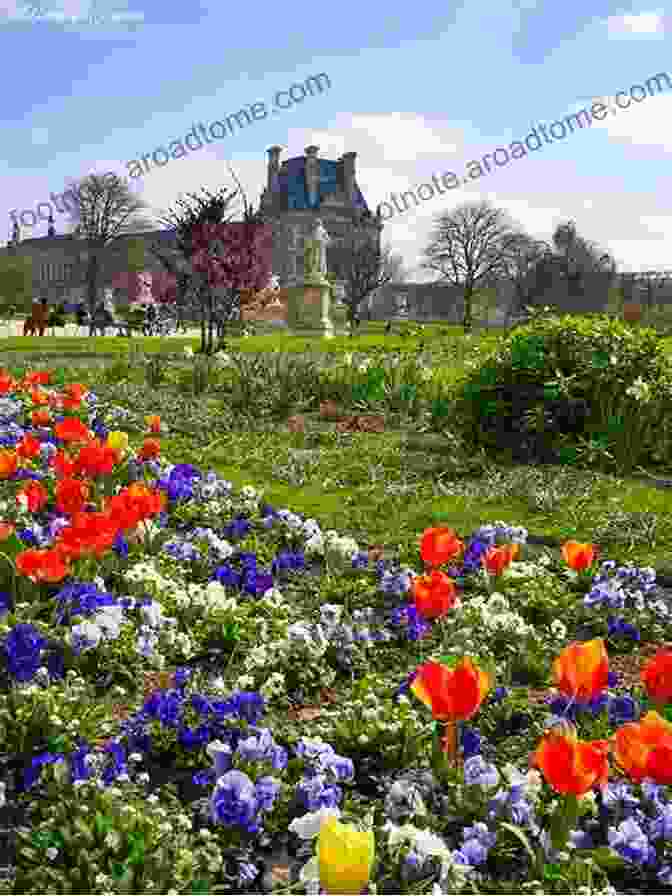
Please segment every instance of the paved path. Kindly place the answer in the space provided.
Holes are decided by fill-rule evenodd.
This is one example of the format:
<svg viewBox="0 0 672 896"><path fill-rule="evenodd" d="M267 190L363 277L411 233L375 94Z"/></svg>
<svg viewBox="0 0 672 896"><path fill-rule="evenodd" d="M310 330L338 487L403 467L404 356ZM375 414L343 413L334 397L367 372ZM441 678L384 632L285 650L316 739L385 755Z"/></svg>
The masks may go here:
<svg viewBox="0 0 672 896"><path fill-rule="evenodd" d="M54 330L48 329L45 335L66 338L80 337L89 337L89 330L88 326L83 327L73 324L69 324L64 327ZM14 320L9 322L5 321L0 321L0 338L10 338L18 336L23 336L23 321ZM186 333L182 332L170 334L171 337L200 337L200 328L191 328ZM108 335L116 335L116 330L113 328L108 328Z"/></svg>

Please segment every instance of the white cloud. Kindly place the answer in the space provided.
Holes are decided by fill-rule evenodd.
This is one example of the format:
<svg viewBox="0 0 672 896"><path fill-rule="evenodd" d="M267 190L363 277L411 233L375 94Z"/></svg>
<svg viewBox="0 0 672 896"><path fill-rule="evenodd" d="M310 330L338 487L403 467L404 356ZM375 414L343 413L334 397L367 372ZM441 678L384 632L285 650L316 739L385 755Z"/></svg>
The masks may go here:
<svg viewBox="0 0 672 896"><path fill-rule="evenodd" d="M611 16L604 20L610 37L620 38L648 36L663 36L665 32L665 17L663 11L642 12L636 15L628 14L617 16Z"/></svg>

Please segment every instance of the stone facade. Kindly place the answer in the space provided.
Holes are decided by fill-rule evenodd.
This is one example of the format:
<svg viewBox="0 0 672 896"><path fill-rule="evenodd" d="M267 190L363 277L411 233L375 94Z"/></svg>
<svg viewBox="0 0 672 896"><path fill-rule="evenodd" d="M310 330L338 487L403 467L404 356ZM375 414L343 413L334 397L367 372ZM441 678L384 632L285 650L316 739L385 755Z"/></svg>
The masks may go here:
<svg viewBox="0 0 672 896"><path fill-rule="evenodd" d="M309 237L316 218L320 218L331 240L327 250L327 268L341 283L345 251L344 242L354 224L362 222L370 234L371 240L379 249L383 222L379 214L372 214L356 181L355 163L356 152L348 152L336 161L318 158L319 146L307 146L303 155L280 162L281 147L275 146L268 149L267 184L261 196L261 208L272 226L274 235L273 266L281 287L291 287L299 282L302 272L305 242Z"/></svg>
<svg viewBox="0 0 672 896"><path fill-rule="evenodd" d="M387 284L378 290L364 309L364 317L370 309L371 319L387 319L405 312L411 320L440 320L449 323L461 323L464 305L461 288L436 282L422 284L405 282ZM540 297L537 304L553 305L568 313L601 313L608 307L610 286L622 287L625 295L631 295L633 300L647 304L646 273L637 275L625 274L617 276L612 283L609 276L597 275L588 278L585 290L582 294L571 294L562 282L555 284ZM672 272L660 272L656 279L652 295L653 302L663 305L672 304ZM512 300L511 283L502 283L498 288L497 308L493 315L494 322L501 322Z"/></svg>
<svg viewBox="0 0 672 896"><path fill-rule="evenodd" d="M73 302L85 298L86 244L74 234L57 235L52 224L46 237L22 239L15 231L14 239L5 247L0 248L0 256L9 254L28 256L32 261L33 283L33 295L34 299L47 298L49 304ZM113 248L108 248L102 255L101 273L99 289L101 299L105 286L109 287L115 274L128 269L128 253L132 241L140 241L146 245L162 241L168 248L175 240L168 231L158 230L128 235L117 240ZM145 269L151 271L162 270L161 263L145 250ZM117 304L124 305L127 298L120 291L115 297Z"/></svg>

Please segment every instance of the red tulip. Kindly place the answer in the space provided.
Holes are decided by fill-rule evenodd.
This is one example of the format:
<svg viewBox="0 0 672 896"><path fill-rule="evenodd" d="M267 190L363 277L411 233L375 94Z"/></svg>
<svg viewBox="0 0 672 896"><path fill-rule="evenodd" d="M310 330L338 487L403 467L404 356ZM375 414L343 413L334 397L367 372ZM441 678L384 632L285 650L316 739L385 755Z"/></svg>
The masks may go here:
<svg viewBox="0 0 672 896"><path fill-rule="evenodd" d="M17 554L15 561L17 569L24 575L36 582L43 581L53 583L62 581L70 571L57 550L40 550L30 549Z"/></svg>
<svg viewBox="0 0 672 896"><path fill-rule="evenodd" d="M582 571L591 566L595 561L599 555L600 550L598 546L586 543L580 543L570 540L563 544L561 549L562 555L567 565L573 570L578 571Z"/></svg>
<svg viewBox="0 0 672 896"><path fill-rule="evenodd" d="M608 760L609 744L607 740L582 741L577 738L575 730L570 726L566 726L562 731L550 730L544 735L532 757L532 765L539 769L547 782L559 794L572 794L578 797L582 796L595 786L604 787L608 781L609 767Z"/></svg>
<svg viewBox="0 0 672 896"><path fill-rule="evenodd" d="M29 480L16 492L16 500L19 505L24 507L32 513L37 512L42 509L49 499L49 495L45 487L39 482L33 480Z"/></svg>
<svg viewBox="0 0 672 896"><path fill-rule="evenodd" d="M65 478L58 480L55 488L56 506L59 511L70 515L82 511L85 506L89 496L90 488L88 484L81 480L70 478Z"/></svg>
<svg viewBox="0 0 672 896"><path fill-rule="evenodd" d="M484 565L488 572L496 576L501 575L502 571L510 565L512 561L518 557L520 549L519 545L514 544L497 547L490 547L486 552L483 559Z"/></svg>
<svg viewBox="0 0 672 896"><path fill-rule="evenodd" d="M51 378L51 373L48 371L35 371L27 374L26 375L21 383L25 387L30 386L49 385Z"/></svg>
<svg viewBox="0 0 672 896"><path fill-rule="evenodd" d="M60 422L55 425L54 430L56 437L65 442L88 442L91 438L91 434L89 430L82 421L77 418L71 417Z"/></svg>
<svg viewBox="0 0 672 896"><path fill-rule="evenodd" d="M16 385L12 377L5 371L0 371L0 396L8 393L14 389Z"/></svg>
<svg viewBox="0 0 672 896"><path fill-rule="evenodd" d="M672 784L672 725L657 713L650 710L639 722L627 723L617 730L615 736L615 753L618 763L635 782L639 782L646 778L650 778L659 784L668 785Z"/></svg>
<svg viewBox="0 0 672 896"><path fill-rule="evenodd" d="M434 661L429 661L419 666L410 690L431 709L434 718L441 721L453 722L470 718L477 712L491 685L491 680L488 674L473 663L469 657L465 657L453 668Z"/></svg>
<svg viewBox="0 0 672 896"><path fill-rule="evenodd" d="M586 703L600 694L607 688L609 668L608 657L602 638L584 642L573 642L562 651L553 663L553 674L556 686L566 695L581 703Z"/></svg>
<svg viewBox="0 0 672 896"><path fill-rule="evenodd" d="M26 459L31 459L37 456L40 452L40 441L30 434L26 434L16 445L15 450L20 457Z"/></svg>
<svg viewBox="0 0 672 896"><path fill-rule="evenodd" d="M435 619L445 615L456 604L456 588L452 580L442 571L435 569L429 574L414 577L412 584L412 592L417 610L425 619Z"/></svg>
<svg viewBox="0 0 672 896"><path fill-rule="evenodd" d="M84 475L92 479L99 476L108 475L113 471L115 464L119 461L120 453L106 443L102 443L99 439L90 439L80 449L74 464L74 471L80 475Z"/></svg>
<svg viewBox="0 0 672 896"><path fill-rule="evenodd" d="M159 456L161 452L161 444L158 439L150 438L146 438L143 443L142 447L138 453L138 456L143 460L153 459Z"/></svg>
<svg viewBox="0 0 672 896"><path fill-rule="evenodd" d="M451 561L460 555L464 548L464 543L458 539L453 529L442 527L433 527L425 530L421 539L420 552L422 560L427 564L435 567Z"/></svg>
<svg viewBox="0 0 672 896"><path fill-rule="evenodd" d="M665 648L658 651L643 667L641 673L641 680L649 697L657 703L662 704L672 702L672 649Z"/></svg>
<svg viewBox="0 0 672 896"><path fill-rule="evenodd" d="M58 450L51 460L51 464L54 468L58 476L63 477L70 477L75 471L75 463L65 451Z"/></svg>

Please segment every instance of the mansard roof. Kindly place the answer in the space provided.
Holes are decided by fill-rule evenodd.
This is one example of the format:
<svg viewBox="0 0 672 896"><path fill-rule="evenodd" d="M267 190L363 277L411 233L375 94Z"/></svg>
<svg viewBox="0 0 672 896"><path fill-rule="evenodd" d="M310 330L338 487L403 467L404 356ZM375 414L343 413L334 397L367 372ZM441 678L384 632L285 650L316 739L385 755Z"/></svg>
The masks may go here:
<svg viewBox="0 0 672 896"><path fill-rule="evenodd" d="M275 195L279 194L286 202L286 206L288 210L300 209L307 210L319 208L323 197L334 193L339 189L338 162L325 159L318 159L319 167L319 181L316 204L311 205L306 187L305 168L305 156L300 156L288 160L282 165L270 192ZM363 211L369 211L368 206L356 182L354 188L354 207Z"/></svg>

